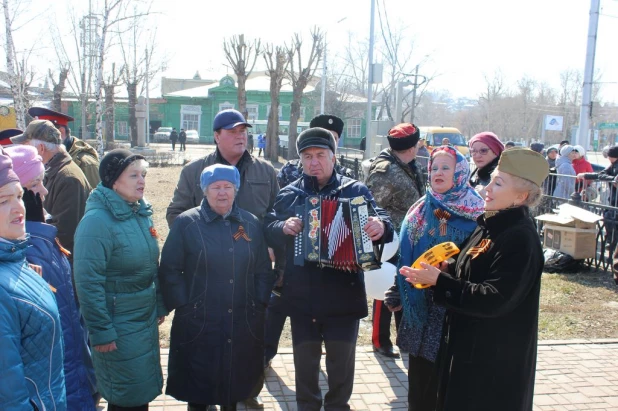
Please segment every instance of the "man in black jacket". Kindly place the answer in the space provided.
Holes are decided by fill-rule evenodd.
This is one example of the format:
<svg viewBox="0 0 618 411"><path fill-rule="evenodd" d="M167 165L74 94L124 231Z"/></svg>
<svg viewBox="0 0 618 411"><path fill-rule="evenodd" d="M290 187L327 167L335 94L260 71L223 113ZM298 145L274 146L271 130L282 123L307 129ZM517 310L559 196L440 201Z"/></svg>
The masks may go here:
<svg viewBox="0 0 618 411"><path fill-rule="evenodd" d="M319 381L319 373L322 342L325 346L329 390L324 399L325 410L340 410L349 409L348 403L353 389L356 342L358 334L359 320L368 314L363 271L350 272L331 268L322 268L315 263L305 261L303 266L294 265L294 238L301 234L303 223L295 214L295 207L304 203L306 196L313 195L344 198L364 197L370 205L370 216L363 228L373 242L383 239L387 242L392 240L393 228L389 217L375 202L368 188L363 184L335 172L335 139L328 130L321 128L311 128L301 133L297 141L297 149L301 158L303 173L302 177L282 189L275 202L274 210L265 217L265 231L267 243L286 255L281 298L284 313L289 316L291 321L296 379L297 410L320 410L323 401Z"/></svg>
<svg viewBox="0 0 618 411"><path fill-rule="evenodd" d="M172 131L170 134L170 138L172 145L172 151L175 151L175 147L176 143L177 142L179 137L178 133L174 127Z"/></svg>
<svg viewBox="0 0 618 411"><path fill-rule="evenodd" d="M179 151L186 151L186 141L187 137L186 133L184 129L181 129L181 132L179 133L178 140L180 144L180 148Z"/></svg>

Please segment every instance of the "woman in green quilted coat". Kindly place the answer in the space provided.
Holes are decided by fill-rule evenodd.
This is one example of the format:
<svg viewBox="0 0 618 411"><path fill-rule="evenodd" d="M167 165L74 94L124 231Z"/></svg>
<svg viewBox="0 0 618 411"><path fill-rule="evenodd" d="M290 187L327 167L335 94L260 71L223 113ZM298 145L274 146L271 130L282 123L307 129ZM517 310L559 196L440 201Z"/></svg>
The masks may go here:
<svg viewBox="0 0 618 411"><path fill-rule="evenodd" d="M74 277L82 312L89 331L99 391L108 402L110 411L128 409L137 411L148 410L148 404L161 393L163 382L160 361L158 326L167 314L159 290L157 276L159 252L156 235L152 220L152 207L143 199L147 164L142 157L122 148L110 151L102 160L99 171L101 182L88 198L85 215L79 224L75 236Z"/></svg>

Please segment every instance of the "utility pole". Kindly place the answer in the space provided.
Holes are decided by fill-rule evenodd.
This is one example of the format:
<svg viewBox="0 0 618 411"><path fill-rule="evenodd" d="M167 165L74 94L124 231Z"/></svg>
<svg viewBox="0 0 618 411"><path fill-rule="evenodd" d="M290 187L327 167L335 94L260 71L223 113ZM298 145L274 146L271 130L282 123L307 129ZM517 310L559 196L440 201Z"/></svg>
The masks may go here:
<svg viewBox="0 0 618 411"><path fill-rule="evenodd" d="M416 103L416 95L417 89L420 85L424 84L427 80L425 76L419 76L418 74L419 64L417 64L415 68L414 81L413 86L414 86L412 94L412 103L410 117L410 123L414 122L415 109ZM418 79L420 77L422 78L422 82L418 83Z"/></svg>
<svg viewBox="0 0 618 411"><path fill-rule="evenodd" d="M594 71L594 63L596 48L597 33L600 5L600 0L591 0L588 34L584 75L584 80L582 94L582 102L580 111L579 126L576 138L576 144L581 145L587 149L589 148L589 129L592 112L591 108L592 104L591 100Z"/></svg>
<svg viewBox="0 0 618 411"><path fill-rule="evenodd" d="M373 146L373 139L370 132L372 116L372 99L373 69L373 59L374 37L374 24L375 4L375 0L371 0L370 25L369 47L368 56L368 81L367 104L366 127L366 149L363 158L368 159L371 154Z"/></svg>
<svg viewBox="0 0 618 411"><path fill-rule="evenodd" d="M325 108L326 80L327 82L327 49L326 34L324 37L323 66L321 82L321 95L320 110L320 114L324 114Z"/></svg>
<svg viewBox="0 0 618 411"><path fill-rule="evenodd" d="M148 48L146 48L145 53L146 59L145 64L146 62L146 74L145 78L146 92L146 145L149 146L150 140L150 119L149 84L149 57Z"/></svg>

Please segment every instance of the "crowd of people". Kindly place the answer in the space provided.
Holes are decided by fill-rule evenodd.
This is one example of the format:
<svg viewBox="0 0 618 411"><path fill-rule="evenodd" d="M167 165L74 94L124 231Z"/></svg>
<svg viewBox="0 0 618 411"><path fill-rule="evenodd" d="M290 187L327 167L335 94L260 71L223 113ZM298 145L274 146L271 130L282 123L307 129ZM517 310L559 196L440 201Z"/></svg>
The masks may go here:
<svg viewBox="0 0 618 411"><path fill-rule="evenodd" d="M221 110L213 120L215 151L184 166L166 213L170 232L160 253L152 206L146 201L148 164L144 157L127 149L112 149L102 159L84 142L70 135L69 116L36 108L25 131L9 131L12 144L0 152L0 344L2 372L0 379L0 409L94 410L102 397L110 410L146 410L163 389L158 326L173 312L166 394L186 403L188 411L235 410L240 402L260 408L265 372L277 351L285 319L291 319L297 410L350 410L359 322L368 315L365 279L372 271L340 269L307 261L299 266L295 242L307 223L295 211L311 196L350 200L362 197L368 206L368 218L359 227L378 251L385 243L398 242L398 250L389 261L398 268L383 299L373 301L373 346L377 354L392 357L409 354L409 410L532 410L535 373L540 284L543 263L542 246L530 211L547 191L547 178L553 165L583 188L590 179L613 180L618 173L618 146L608 150L611 167L596 175L582 161L583 149L567 145L547 152L547 159L532 149L505 146L494 132L477 133L469 142L474 169L457 149L447 143L427 152L415 124L400 123L388 132L388 146L373 161L365 184L352 178L351 172L337 163L336 151L345 123L334 115L318 115L297 138L298 160L286 164L278 174L271 164L246 150L249 124L237 110ZM412 268L414 261L429 249L444 242L452 242L462 251L449 261ZM323 344L325 351L328 390L323 398L319 375ZM394 315L397 327L396 343L391 342L390 325ZM558 176L554 190L570 190ZM427 163L422 163L418 153L427 154Z"/></svg>

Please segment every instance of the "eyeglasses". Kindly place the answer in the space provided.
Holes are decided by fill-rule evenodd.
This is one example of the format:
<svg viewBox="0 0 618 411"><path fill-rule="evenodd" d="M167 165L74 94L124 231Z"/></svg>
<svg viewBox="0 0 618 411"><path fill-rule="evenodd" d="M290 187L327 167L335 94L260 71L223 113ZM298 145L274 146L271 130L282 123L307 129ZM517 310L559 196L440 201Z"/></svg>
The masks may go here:
<svg viewBox="0 0 618 411"><path fill-rule="evenodd" d="M481 148L483 149L476 150L472 149L471 151L470 149L470 154L473 156L477 154L478 154L483 156L487 154L490 150L489 148Z"/></svg>

